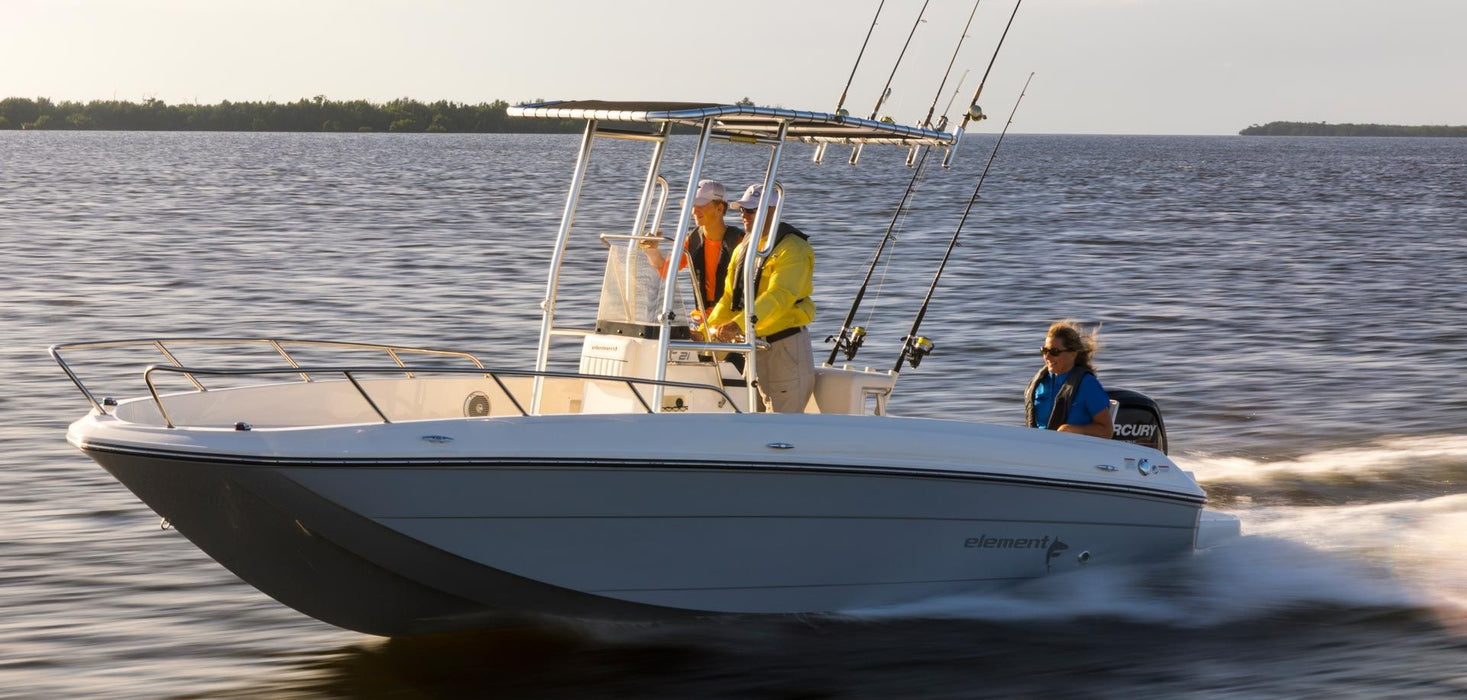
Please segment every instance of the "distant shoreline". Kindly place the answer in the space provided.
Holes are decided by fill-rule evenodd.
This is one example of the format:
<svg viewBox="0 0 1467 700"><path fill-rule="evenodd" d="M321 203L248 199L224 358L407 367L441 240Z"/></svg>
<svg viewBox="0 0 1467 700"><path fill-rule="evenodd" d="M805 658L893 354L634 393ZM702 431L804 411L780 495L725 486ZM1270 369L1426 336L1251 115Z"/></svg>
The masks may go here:
<svg viewBox="0 0 1467 700"><path fill-rule="evenodd" d="M333 101L321 96L289 102L221 102L217 104L170 104L151 98L138 103L117 100L55 101L45 98L11 97L0 99L0 130L145 131L473 133L580 133L585 127L580 120L512 119L506 114L510 104L502 100L474 104L445 101L426 103L404 97L379 104L365 100ZM1352 136L1467 137L1467 126L1430 125L1414 126L1310 122L1277 121L1251 125L1237 133L1246 136Z"/></svg>
<svg viewBox="0 0 1467 700"><path fill-rule="evenodd" d="M1261 125L1252 125L1240 131L1239 135L1250 136L1399 136L1422 137L1467 137L1467 126L1426 125L1418 126L1385 125L1377 124L1329 124L1322 122L1300 122L1276 121Z"/></svg>
<svg viewBox="0 0 1467 700"><path fill-rule="evenodd" d="M293 102L222 102L216 105L183 104L171 105L152 98L139 103L113 100L83 102L11 97L0 99L0 130L186 131L469 133L578 133L585 127L579 120L512 119L507 116L508 103L501 100L476 104L441 101L426 103L404 98L378 104L363 100L334 101L318 96Z"/></svg>

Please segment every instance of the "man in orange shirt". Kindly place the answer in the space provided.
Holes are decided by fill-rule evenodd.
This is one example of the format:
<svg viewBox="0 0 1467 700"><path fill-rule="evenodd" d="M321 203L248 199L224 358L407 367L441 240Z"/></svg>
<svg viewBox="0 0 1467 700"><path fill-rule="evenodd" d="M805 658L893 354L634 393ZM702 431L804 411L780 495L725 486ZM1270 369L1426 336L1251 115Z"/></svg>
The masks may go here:
<svg viewBox="0 0 1467 700"><path fill-rule="evenodd" d="M694 197L693 216L696 228L688 238L686 248L688 256L679 263L678 269L686 268L689 257L693 262L691 273L694 282L702 296L703 308L698 310L701 317L705 317L708 310L723 294L726 274L734 249L743 238L744 229L724 224L727 207L725 187L717 181L706 179L699 181ZM666 277L669 262L656 246L656 241L643 241L641 246L652 266Z"/></svg>

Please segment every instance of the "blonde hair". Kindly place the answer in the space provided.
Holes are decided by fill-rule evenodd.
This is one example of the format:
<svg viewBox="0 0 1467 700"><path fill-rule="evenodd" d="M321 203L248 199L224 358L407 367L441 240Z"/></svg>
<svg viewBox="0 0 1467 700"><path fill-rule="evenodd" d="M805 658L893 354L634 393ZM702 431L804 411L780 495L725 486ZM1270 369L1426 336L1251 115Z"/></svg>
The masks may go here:
<svg viewBox="0 0 1467 700"><path fill-rule="evenodd" d="M1079 323L1071 319L1065 319L1051 323L1048 329L1046 337L1060 340L1068 350L1078 350L1075 365L1093 370L1097 369L1093 357L1100 347L1100 342L1098 336L1100 327L1098 323L1088 331L1082 329Z"/></svg>

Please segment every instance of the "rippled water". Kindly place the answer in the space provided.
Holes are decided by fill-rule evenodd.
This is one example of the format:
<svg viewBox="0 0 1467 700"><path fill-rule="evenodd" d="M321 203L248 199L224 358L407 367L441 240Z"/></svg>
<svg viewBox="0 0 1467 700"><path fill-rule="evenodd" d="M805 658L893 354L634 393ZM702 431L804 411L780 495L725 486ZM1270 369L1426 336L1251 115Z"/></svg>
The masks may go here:
<svg viewBox="0 0 1467 700"><path fill-rule="evenodd" d="M7 258L0 344L7 379L0 397L0 696L453 696L1060 697L1459 696L1467 692L1467 404L1458 376L1467 359L1467 140L1009 136L921 330L938 348L917 370L905 369L893 412L1016 423L1046 322L1062 316L1103 323L1102 377L1108 386L1141 389L1161 402L1174 451L1223 509L1240 514L1248 537L1233 546L1157 567L1089 570L990 596L949 599L834 618L717 621L692 625L538 627L435 639L381 640L335 629L301 616L251 589L158 522L129 492L63 441L65 428L87 405L44 353L51 342L162 335L322 337L469 349L497 364L524 366L531 356L544 271L577 141L575 136L200 134L0 132L0 240ZM870 150L853 170L838 152L817 168L797 146L786 157L787 219L812 234L818 255L816 335L833 333L909 176L898 153ZM957 169L929 174L902 229L879 296L859 317L872 334L857 363L889 367L992 144L991 135L966 144ZM647 155L633 144L600 145L577 229L621 233ZM756 180L761 168L748 154L716 144L710 174L732 184ZM599 271L594 242L572 267ZM670 159L686 163L692 140L677 139ZM588 299L561 307L585 315Z"/></svg>

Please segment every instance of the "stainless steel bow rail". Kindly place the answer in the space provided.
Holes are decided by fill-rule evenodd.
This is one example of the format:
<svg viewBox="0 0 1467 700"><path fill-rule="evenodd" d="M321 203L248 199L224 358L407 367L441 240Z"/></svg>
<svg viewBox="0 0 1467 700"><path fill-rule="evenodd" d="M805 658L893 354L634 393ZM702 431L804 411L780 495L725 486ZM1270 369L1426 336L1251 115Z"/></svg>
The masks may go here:
<svg viewBox="0 0 1467 700"><path fill-rule="evenodd" d="M357 375L370 374L413 372L441 374L467 374L482 375L494 381L522 416L531 415L503 382L501 377L535 377L577 379L625 384L647 413L656 412L643 394L635 386L639 384L712 391L721 395L727 405L735 412L740 412L727 393L720 388L704 384L570 372L427 366L373 367L322 367L235 369L196 368L168 365L151 365L144 369L144 378L149 391L167 427L176 427L163 404L162 397L157 390L153 376L157 371L190 375L239 376L260 376L276 374L310 373L321 374L330 373L342 375L385 424L392 422L357 379Z"/></svg>
<svg viewBox="0 0 1467 700"><path fill-rule="evenodd" d="M336 341L267 339L263 338L153 338L56 344L47 351L99 413L108 414L107 407L117 405L110 398L99 401L62 355L67 351L143 347L155 348L170 364L149 364L143 371L144 382L167 427L176 428L156 387L154 375L159 372L184 375L199 393L210 391L197 377L204 376L233 377L299 374L303 383L317 381L311 376L325 374L339 375L349 382L384 423L392 422L357 379L358 374L401 374L413 379L417 373L482 375L495 383L523 417L531 414L503 381L503 377L559 378L625 384L647 414L656 412L637 386L645 385L716 392L734 412L741 412L724 389L712 385L654 379L544 370L489 369L470 352ZM180 345L264 345L276 351L289 366L233 369L183 366L170 348ZM287 345L338 350L367 350L385 352L394 364L387 366L303 366L286 350ZM413 354L468 360L473 367L438 365L406 365L400 356Z"/></svg>
<svg viewBox="0 0 1467 700"><path fill-rule="evenodd" d="M105 414L104 406L86 386L61 353L71 351L128 348L154 348L171 366L182 367L172 349L182 345L196 346L207 345L219 347L259 345L274 350L293 369L299 372L304 382L313 381L308 372L300 370L300 365L286 348L323 348L333 350L365 350L382 352L393 362L398 371L405 371L406 366L400 355L426 355L461 358L468 361L478 368L484 368L483 363L471 353L461 351L339 341L283 339L238 337L162 337L64 343L50 346L47 351L94 407ZM184 373L192 385L201 392L209 390L190 373ZM408 378L414 376L408 371Z"/></svg>

